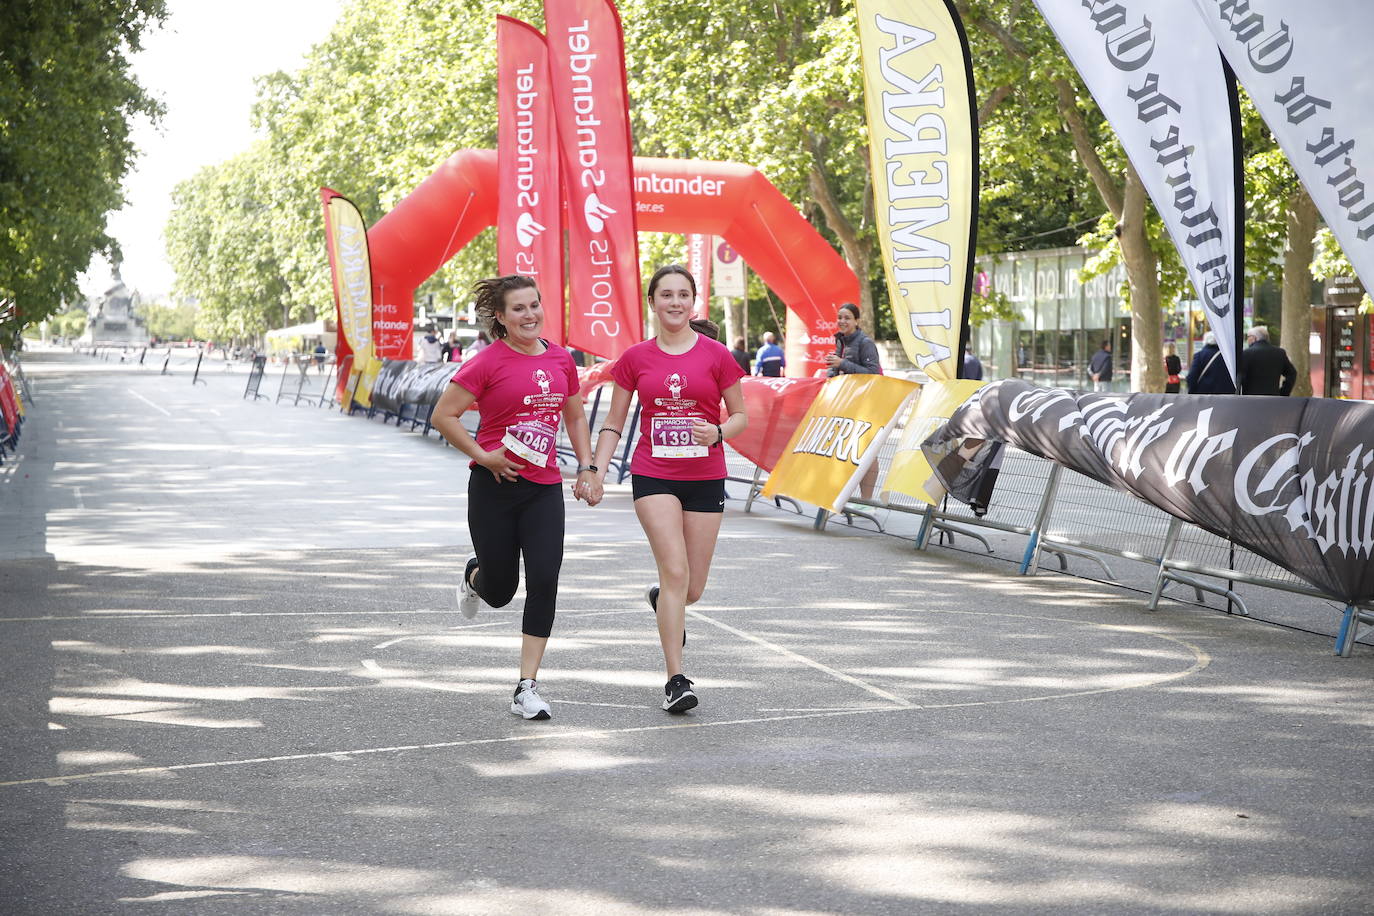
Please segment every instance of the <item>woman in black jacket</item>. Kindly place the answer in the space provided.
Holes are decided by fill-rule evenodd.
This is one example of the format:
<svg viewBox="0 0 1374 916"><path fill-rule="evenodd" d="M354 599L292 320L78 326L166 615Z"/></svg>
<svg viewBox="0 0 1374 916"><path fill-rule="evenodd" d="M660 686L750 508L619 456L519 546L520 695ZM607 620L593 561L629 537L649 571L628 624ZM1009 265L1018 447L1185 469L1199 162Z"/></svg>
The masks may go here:
<svg viewBox="0 0 1374 916"><path fill-rule="evenodd" d="M859 327L859 307L851 303L846 303L839 307L837 315L836 352L825 357L828 367L827 375L831 377L842 374L882 374L876 344Z"/></svg>

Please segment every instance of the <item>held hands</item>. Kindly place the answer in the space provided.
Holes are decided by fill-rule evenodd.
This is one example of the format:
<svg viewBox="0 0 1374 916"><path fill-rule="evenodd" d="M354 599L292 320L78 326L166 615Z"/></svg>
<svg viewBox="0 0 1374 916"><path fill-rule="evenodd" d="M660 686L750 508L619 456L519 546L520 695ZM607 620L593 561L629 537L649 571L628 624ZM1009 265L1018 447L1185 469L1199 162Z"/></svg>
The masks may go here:
<svg viewBox="0 0 1374 916"><path fill-rule="evenodd" d="M602 482L595 472L589 470L585 470L578 474L573 486L573 494L575 498L585 501L589 507L594 507L601 501L604 491Z"/></svg>
<svg viewBox="0 0 1374 916"><path fill-rule="evenodd" d="M835 368L842 362L842 358L838 354L830 353L825 355L825 361L830 368Z"/></svg>
<svg viewBox="0 0 1374 916"><path fill-rule="evenodd" d="M478 463L489 470L496 478L498 482L512 481L518 478L519 472L525 465L514 461L506 454L504 449L497 450L484 453L483 457L478 459Z"/></svg>

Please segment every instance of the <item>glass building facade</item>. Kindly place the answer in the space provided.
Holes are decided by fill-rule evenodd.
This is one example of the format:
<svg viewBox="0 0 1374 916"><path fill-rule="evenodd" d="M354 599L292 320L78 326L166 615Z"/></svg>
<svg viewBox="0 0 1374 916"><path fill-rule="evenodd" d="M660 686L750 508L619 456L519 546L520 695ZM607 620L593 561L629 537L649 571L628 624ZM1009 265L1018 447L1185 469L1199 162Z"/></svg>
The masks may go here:
<svg viewBox="0 0 1374 916"><path fill-rule="evenodd" d="M971 342L989 378L1022 378L1039 385L1069 388L1092 388L1088 373L1089 360L1107 339L1112 343L1114 370L1111 390L1130 390L1131 318L1120 292L1125 281L1125 268L1119 265L1106 274L1084 282L1078 277L1090 255L1085 249L1075 247L988 255L975 259L975 287L984 282L990 290L1005 294L1020 315L1016 321L992 321L971 330ZM1181 344L1187 337L1188 319L1178 320L1166 310L1166 340L1177 337ZM1171 322L1179 327L1176 335L1169 332Z"/></svg>

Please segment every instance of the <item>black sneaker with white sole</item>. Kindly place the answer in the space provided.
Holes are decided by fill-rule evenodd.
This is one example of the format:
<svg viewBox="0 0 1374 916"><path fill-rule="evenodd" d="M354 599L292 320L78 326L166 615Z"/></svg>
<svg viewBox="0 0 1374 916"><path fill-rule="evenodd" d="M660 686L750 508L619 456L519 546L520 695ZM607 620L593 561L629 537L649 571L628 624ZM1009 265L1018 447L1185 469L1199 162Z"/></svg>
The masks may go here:
<svg viewBox="0 0 1374 916"><path fill-rule="evenodd" d="M649 587L646 593L646 599L656 615L657 612L657 602L660 591L660 587L656 584ZM687 636L684 623L683 644L685 647L687 640Z"/></svg>
<svg viewBox="0 0 1374 916"><path fill-rule="evenodd" d="M662 705L663 709L671 713L683 713L697 706L698 699L692 688L693 683L683 675L674 675L665 685L665 699Z"/></svg>

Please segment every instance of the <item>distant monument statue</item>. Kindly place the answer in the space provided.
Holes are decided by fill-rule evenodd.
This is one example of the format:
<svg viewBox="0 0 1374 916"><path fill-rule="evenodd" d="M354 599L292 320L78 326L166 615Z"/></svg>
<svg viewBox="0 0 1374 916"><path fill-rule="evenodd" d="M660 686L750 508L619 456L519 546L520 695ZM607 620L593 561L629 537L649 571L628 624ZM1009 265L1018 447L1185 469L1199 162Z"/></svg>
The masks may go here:
<svg viewBox="0 0 1374 916"><path fill-rule="evenodd" d="M79 342L92 345L137 346L147 345L150 338L142 319L134 314L135 297L123 282L120 271L120 262L114 261L112 268L112 276L114 283L97 302L95 309L89 316L87 327Z"/></svg>

